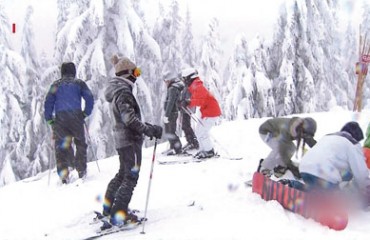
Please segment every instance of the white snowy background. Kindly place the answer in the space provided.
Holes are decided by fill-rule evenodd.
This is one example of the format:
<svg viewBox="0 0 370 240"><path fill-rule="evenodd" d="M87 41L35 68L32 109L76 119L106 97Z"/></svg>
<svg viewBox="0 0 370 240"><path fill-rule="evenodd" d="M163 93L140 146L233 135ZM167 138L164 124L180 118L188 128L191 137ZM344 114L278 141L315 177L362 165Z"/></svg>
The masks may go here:
<svg viewBox="0 0 370 240"><path fill-rule="evenodd" d="M359 35L369 35L370 5L369 0L327 0L278 0L243 1L117 0L0 0L0 200L0 239L79 239L93 232L93 227L88 225L93 210L100 210L106 185L119 168L112 135L112 117L103 93L106 80L115 73L109 61L112 54L117 52L132 58L144 72L134 91L142 109L144 120L156 124L162 124L163 98L164 94L163 73L170 69L176 74L185 66L193 66L199 70L201 78L219 100L223 113L222 122L211 131L221 156L231 155L244 156L242 161L230 161L223 157L202 163L179 165L155 165L145 235L140 234L141 229L108 237L107 239L243 239L368 239L370 214L363 212L351 212L348 227L343 231L337 232L284 210L275 202L265 202L243 185L252 177L259 160L268 154L268 149L259 139L257 127L268 117L297 115L312 116L318 121L317 137L339 130L346 121L358 120L365 132L369 118L369 81L364 81L364 112L358 115L352 113L357 78L354 66L359 57ZM43 119L43 101L50 84L59 77L59 65L65 61L74 61L78 68L78 77L84 79L92 90L96 101L92 115L87 121L90 133L88 178L82 185L58 186L50 130ZM145 144L141 175L131 205L143 214L154 142L148 140ZM160 143L158 153L168 147L166 143ZM12 22L17 24L17 33L11 33ZM96 169L95 156L99 158L100 172ZM52 169L48 185L49 161Z"/></svg>
<svg viewBox="0 0 370 240"><path fill-rule="evenodd" d="M215 141L215 147L222 157L203 162L173 165L160 165L157 161L167 159L159 153L168 147L166 142L158 145L153 174L147 214L149 220L144 227L145 234L141 234L142 226L134 230L100 238L102 239L159 240L241 240L245 239L308 240L316 239L335 240L368 240L370 232L369 226L370 216L368 212L356 211L350 212L348 227L341 231L332 230L316 222L285 210L275 201L266 202L243 183L251 179L260 159L268 155L268 148L259 137L257 128L267 118L234 121L226 121L212 129L212 137ZM102 210L102 198L109 180L115 175L119 165L117 156L98 160L100 173L95 162L88 163L88 179L77 187L75 183L59 186L56 171L52 171L49 185L47 171L35 177L12 183L0 188L0 212L1 240L51 240L77 240L89 236L101 225L88 225L94 215L92 210ZM318 124L316 139L320 140L323 135L338 131L347 121L358 120L363 130L367 127L370 111L355 116L352 112L334 109L330 112L313 113L293 116L312 116ZM153 149L148 147L143 153L143 159L140 177L131 202L130 207L141 211L139 215L143 216L145 207ZM242 156L244 160L230 160L224 157L228 155ZM286 177L293 176L287 172ZM299 158L293 160L299 163Z"/></svg>
<svg viewBox="0 0 370 240"><path fill-rule="evenodd" d="M142 70L142 76L137 82L135 93L142 109L144 121L162 125L163 100L165 89L163 74L171 69L175 75L185 66L192 66L198 69L202 80L219 101L225 121L327 111L335 107L352 110L357 78L354 66L359 57L358 50L359 34L367 35L370 12L369 1L308 0L254 1L232 0L228 1L132 0L58 0L50 1L0 0L0 130L0 186L32 176L48 169L50 160L54 168L52 143L49 129L43 118L43 101L51 82L60 77L59 66L63 61L74 61L77 66L77 76L87 82L96 100L93 112L87 122L91 139L88 161L93 160L95 155L100 159L116 155L112 134L112 119L108 104L103 97L106 80L114 74L110 59L113 53L121 53L133 59ZM369 82L365 80L363 108L369 109L368 100L370 96ZM17 29L16 33L11 32L12 23L16 23ZM150 147L152 142L146 141L145 146Z"/></svg>

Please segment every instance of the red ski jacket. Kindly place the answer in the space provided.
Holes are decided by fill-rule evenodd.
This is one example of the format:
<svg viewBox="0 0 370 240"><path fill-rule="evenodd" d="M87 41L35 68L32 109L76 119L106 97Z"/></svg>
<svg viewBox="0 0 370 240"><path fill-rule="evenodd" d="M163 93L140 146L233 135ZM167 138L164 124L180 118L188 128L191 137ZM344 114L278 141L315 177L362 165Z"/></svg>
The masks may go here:
<svg viewBox="0 0 370 240"><path fill-rule="evenodd" d="M211 117L217 117L221 115L221 110L217 101L213 95L205 88L202 81L198 78L197 78L189 85L188 89L191 94L191 98L190 100L189 107L193 107L196 106L200 107L201 116L202 118Z"/></svg>

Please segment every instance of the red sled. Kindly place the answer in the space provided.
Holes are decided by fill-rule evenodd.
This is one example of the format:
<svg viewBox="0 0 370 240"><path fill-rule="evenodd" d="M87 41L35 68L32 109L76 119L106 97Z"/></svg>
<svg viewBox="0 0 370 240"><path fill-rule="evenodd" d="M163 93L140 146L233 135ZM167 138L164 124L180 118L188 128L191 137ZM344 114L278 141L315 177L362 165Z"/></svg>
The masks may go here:
<svg viewBox="0 0 370 240"><path fill-rule="evenodd" d="M306 218L310 218L322 224L323 225L335 230L341 230L345 229L348 223L348 213L341 197L332 192L328 193L306 192L293 188L273 180L256 171L253 176L252 187L252 191L260 195L265 201L275 200L279 202L284 208L290 211L301 215Z"/></svg>

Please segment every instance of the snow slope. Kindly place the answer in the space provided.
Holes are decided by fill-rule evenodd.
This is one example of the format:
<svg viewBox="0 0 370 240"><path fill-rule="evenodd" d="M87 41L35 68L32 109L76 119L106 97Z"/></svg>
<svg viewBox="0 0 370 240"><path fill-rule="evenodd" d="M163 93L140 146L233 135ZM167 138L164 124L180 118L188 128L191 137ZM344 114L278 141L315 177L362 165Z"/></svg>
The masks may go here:
<svg viewBox="0 0 370 240"><path fill-rule="evenodd" d="M252 119L243 121L225 122L214 128L212 133L216 141L215 146L222 157L198 163L171 165L160 165L155 162L147 216L149 220L145 226L146 235L140 234L142 227L132 231L118 233L101 239L168 240L241 239L295 239L324 239L331 240L368 239L370 232L369 224L370 214L365 212L351 213L348 226L345 230L338 232L284 210L276 201L266 202L244 185L245 181L250 179L257 166L259 159L267 155L268 149L259 138L258 127L265 119ZM1 238L7 240L22 239L80 239L92 233L99 225L89 225L93 210L101 210L102 200L107 184L119 168L117 156L98 161L100 173L95 162L88 163L88 179L78 186L74 183L60 187L56 173L52 171L50 177L50 184L48 184L48 171L38 176L0 188ZM307 114L318 121L317 140L325 134L339 130L345 122L357 119L365 132L370 114L366 111L355 117L353 113L334 109L332 112ZM139 180L130 207L144 212L153 148L143 149L143 162ZM160 153L167 147L165 143L158 145L156 159L164 158ZM229 160L223 157L228 154L234 156L243 156L243 160Z"/></svg>

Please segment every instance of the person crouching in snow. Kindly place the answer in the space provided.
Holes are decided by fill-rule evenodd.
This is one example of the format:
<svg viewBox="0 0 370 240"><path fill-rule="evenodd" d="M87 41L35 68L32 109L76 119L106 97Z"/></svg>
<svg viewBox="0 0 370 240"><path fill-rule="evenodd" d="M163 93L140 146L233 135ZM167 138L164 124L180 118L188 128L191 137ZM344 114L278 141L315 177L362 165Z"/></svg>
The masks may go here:
<svg viewBox="0 0 370 240"><path fill-rule="evenodd" d="M296 178L300 178L298 167L294 165L291 159L296 151L298 151L300 143L303 139L303 149L306 143L311 149L316 143L314 136L316 131L317 125L315 120L309 117L305 118L294 117L290 118L284 118L274 118L266 120L259 128L259 134L263 141L272 149L268 156L260 161L259 171L266 175L270 176L273 174L277 177L281 177L288 170L290 170ZM292 142L297 139L297 146Z"/></svg>
<svg viewBox="0 0 370 240"><path fill-rule="evenodd" d="M189 91L191 96L190 99L182 101L183 105L182 108L195 107L200 107L201 118L197 124L195 131L195 133L199 142L199 151L194 157L200 159L205 158L209 158L215 156L215 152L210 136L210 130L215 124L221 114L221 110L219 105L217 101L213 95L206 89L198 75L198 71L193 68L189 68L182 70L181 75L185 84Z"/></svg>
<svg viewBox="0 0 370 240"><path fill-rule="evenodd" d="M314 189L339 189L339 184L343 181L349 181L353 179L356 186L360 189L366 191L367 186L370 186L369 172L367 168L361 145L358 143L364 138L362 130L357 122L347 122L339 132L326 135L309 151L302 158L299 166L299 170L307 190Z"/></svg>
<svg viewBox="0 0 370 240"><path fill-rule="evenodd" d="M177 124L177 120L179 113L178 103L179 101L180 95L185 86L181 79L177 77L171 77L169 73L165 77L164 81L167 87L167 93L164 105L164 114L163 121L165 125L165 135L168 140L170 144L170 149L165 152L166 155L174 155L182 153L182 145L178 135L176 134Z"/></svg>

